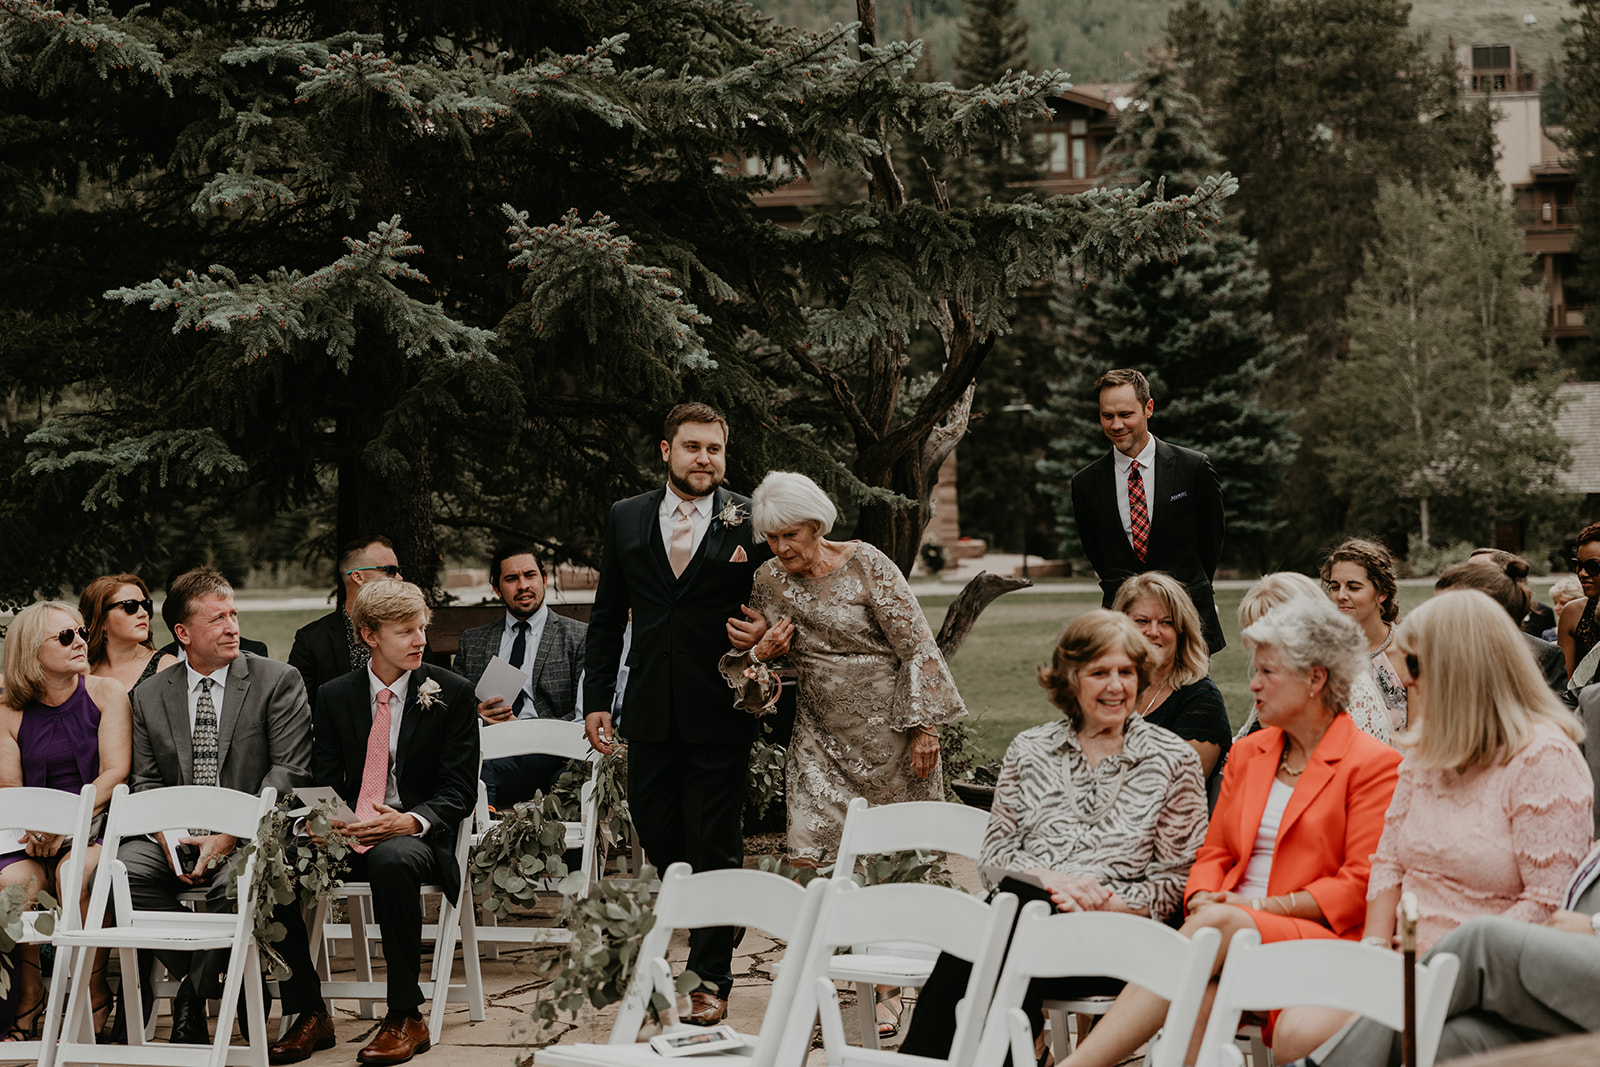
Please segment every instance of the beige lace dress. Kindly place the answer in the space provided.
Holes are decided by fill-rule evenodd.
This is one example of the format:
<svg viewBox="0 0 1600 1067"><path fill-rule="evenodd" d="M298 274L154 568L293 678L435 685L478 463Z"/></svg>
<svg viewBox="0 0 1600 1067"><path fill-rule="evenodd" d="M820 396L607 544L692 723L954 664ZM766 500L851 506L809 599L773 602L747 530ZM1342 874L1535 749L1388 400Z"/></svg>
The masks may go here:
<svg viewBox="0 0 1600 1067"><path fill-rule="evenodd" d="M860 795L873 804L944 799L941 767L922 780L910 768L915 727L934 726L959 718L967 712L922 611L899 569L877 547L856 541L853 553L834 573L811 579L791 575L774 559L757 570L750 605L773 623L787 616L795 628L789 656L798 673L797 711L785 769L789 854L827 862L836 856L848 801ZM749 653L729 652L720 664L724 675L742 694L739 705L756 713L776 696L776 680L751 684Z"/></svg>

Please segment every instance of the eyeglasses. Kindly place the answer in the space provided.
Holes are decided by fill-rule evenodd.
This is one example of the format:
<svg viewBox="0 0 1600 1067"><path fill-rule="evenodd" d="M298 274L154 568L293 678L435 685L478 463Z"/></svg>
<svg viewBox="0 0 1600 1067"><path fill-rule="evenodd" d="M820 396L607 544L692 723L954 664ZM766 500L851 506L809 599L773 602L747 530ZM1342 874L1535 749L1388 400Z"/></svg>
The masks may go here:
<svg viewBox="0 0 1600 1067"><path fill-rule="evenodd" d="M1584 560L1573 558L1569 561L1574 571L1590 578L1600 577L1600 559L1592 558Z"/></svg>
<svg viewBox="0 0 1600 1067"><path fill-rule="evenodd" d="M63 647L69 647L74 643L75 639L81 637L86 643L89 639L89 634L86 628L81 627L67 628L54 635L55 640Z"/></svg>
<svg viewBox="0 0 1600 1067"><path fill-rule="evenodd" d="M135 615L142 609L146 614L153 615L154 606L152 599L146 598L144 599L130 599L113 602L107 605L107 610L120 607L128 615Z"/></svg>
<svg viewBox="0 0 1600 1067"><path fill-rule="evenodd" d="M1420 666L1418 657L1414 654L1406 654L1404 660L1409 676L1414 679L1420 679Z"/></svg>
<svg viewBox="0 0 1600 1067"><path fill-rule="evenodd" d="M352 574L363 571L380 571L390 578L397 578L401 576L401 568L397 565L379 565L354 568L345 572L346 575Z"/></svg>

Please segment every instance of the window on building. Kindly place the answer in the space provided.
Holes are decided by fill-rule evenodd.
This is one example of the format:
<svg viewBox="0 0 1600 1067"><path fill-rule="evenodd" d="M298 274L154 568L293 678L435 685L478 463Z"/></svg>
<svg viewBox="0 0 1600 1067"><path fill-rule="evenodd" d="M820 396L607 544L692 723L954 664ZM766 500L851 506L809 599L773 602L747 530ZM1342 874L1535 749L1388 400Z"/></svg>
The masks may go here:
<svg viewBox="0 0 1600 1067"><path fill-rule="evenodd" d="M1070 176L1075 179L1083 179L1088 177L1088 123L1086 119L1070 119L1068 131L1069 139Z"/></svg>

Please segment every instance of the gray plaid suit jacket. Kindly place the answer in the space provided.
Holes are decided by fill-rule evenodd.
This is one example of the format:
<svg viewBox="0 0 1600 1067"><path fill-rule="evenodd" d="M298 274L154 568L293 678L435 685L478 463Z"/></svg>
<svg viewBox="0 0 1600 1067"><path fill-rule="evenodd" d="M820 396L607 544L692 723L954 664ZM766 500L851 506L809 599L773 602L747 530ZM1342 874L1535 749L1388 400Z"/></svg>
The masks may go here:
<svg viewBox="0 0 1600 1067"><path fill-rule="evenodd" d="M577 683L583 668L587 625L551 611L548 615L533 666L534 703L537 717L576 720ZM497 622L463 631L453 669L476 686L489 662L499 651L504 622L503 618Z"/></svg>

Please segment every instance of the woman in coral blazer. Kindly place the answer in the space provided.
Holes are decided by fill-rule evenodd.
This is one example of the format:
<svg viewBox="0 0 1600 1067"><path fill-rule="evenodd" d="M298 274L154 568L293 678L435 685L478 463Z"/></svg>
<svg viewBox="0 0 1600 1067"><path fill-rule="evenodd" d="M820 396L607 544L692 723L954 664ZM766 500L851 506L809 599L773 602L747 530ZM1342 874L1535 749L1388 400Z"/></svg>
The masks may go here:
<svg viewBox="0 0 1600 1067"><path fill-rule="evenodd" d="M1219 973L1233 934L1255 928L1264 942L1314 937L1357 939L1365 919L1368 875L1397 779L1400 753L1358 730L1344 712L1354 679L1365 669L1364 640L1358 628L1323 599L1304 597L1281 604L1243 632L1255 664L1251 687L1263 729L1235 744L1225 770L1221 793L1186 886L1186 935L1204 927L1219 929L1223 941L1212 974ZM1103 1020L1064 1063L1073 1067L1110 1067L1131 1055L1163 1025L1168 1002L1131 984ZM1194 1062L1206 1021L1198 1020L1188 1062ZM1263 1032L1271 1043L1271 1021Z"/></svg>

